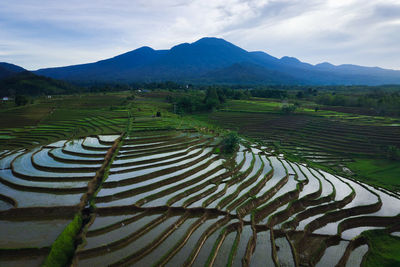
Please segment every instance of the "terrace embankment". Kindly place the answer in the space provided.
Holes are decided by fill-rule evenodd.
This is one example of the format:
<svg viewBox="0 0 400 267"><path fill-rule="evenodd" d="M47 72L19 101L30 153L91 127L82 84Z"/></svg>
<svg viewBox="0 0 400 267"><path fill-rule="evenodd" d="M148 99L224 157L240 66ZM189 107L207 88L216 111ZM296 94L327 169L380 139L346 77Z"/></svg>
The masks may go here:
<svg viewBox="0 0 400 267"><path fill-rule="evenodd" d="M39 235L44 233L37 220L49 227L55 219L60 220L52 235L28 249L27 244L15 237L15 247L5 247L0 253L0 263L6 266L16 262L16 257L4 256L7 249L11 251L10 255L21 255L21 263L41 262L46 254L50 252L46 264L50 263L56 253L68 248L64 262L69 263L72 257L75 266L160 266L239 265L250 266L262 262L274 265L318 265L328 261L332 265L353 262L355 253L367 253L358 236L364 231L377 227L395 230L399 212L395 207L400 205L399 199L369 186L304 165L291 162L267 149L243 140L231 156L218 153L222 140L219 136L203 135L193 131L159 130L160 122L155 125L157 130L143 130L151 126L148 121L137 121L135 125L144 129L119 136L93 136L52 144L16 155L5 151L1 159L0 181L2 200L8 205L0 214L0 222L8 229L10 221L21 227L30 225ZM29 196L35 194L35 203ZM70 242L65 246L66 236ZM13 160L6 160L8 154ZM38 256L33 258L35 250Z"/></svg>

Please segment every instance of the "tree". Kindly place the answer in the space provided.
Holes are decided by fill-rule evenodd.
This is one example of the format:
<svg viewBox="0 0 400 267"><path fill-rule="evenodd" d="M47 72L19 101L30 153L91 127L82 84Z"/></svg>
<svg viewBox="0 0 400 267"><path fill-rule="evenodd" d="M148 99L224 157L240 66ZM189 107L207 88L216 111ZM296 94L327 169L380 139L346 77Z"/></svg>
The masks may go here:
<svg viewBox="0 0 400 267"><path fill-rule="evenodd" d="M236 132L229 132L224 138L222 142L222 148L223 152L228 154L233 153L236 149L239 143L240 139Z"/></svg>
<svg viewBox="0 0 400 267"><path fill-rule="evenodd" d="M220 103L219 96L218 98L217 90L214 88L208 88L206 92L206 96L204 100L204 104L205 103L208 110L211 110L218 107Z"/></svg>
<svg viewBox="0 0 400 267"><path fill-rule="evenodd" d="M400 149L393 145L391 145L387 147L387 152L386 150L387 158L391 160L396 160L400 159Z"/></svg>
<svg viewBox="0 0 400 267"><path fill-rule="evenodd" d="M25 96L21 95L16 95L15 100L15 104L18 106L22 106L27 104L28 103L28 99Z"/></svg>
<svg viewBox="0 0 400 267"><path fill-rule="evenodd" d="M296 108L296 106L294 105L284 105L283 107L282 105L281 111L285 114L291 114L295 112Z"/></svg>
<svg viewBox="0 0 400 267"><path fill-rule="evenodd" d="M297 91L296 98L300 99L304 97L302 96L304 96L302 91L299 91L298 93Z"/></svg>

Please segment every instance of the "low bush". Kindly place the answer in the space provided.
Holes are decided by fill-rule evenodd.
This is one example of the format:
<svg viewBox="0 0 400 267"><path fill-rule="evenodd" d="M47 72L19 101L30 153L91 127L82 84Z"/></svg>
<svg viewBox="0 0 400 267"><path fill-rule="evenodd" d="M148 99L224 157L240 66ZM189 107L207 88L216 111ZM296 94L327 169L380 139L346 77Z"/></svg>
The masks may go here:
<svg viewBox="0 0 400 267"><path fill-rule="evenodd" d="M43 265L44 267L65 266L69 265L71 261L75 251L75 243L77 234L79 233L82 226L82 218L81 214L77 214L74 218L72 222L68 224L64 230L57 238L51 247L50 252L45 261Z"/></svg>
<svg viewBox="0 0 400 267"><path fill-rule="evenodd" d="M224 138L222 142L222 152L228 154L232 153L235 151L239 144L240 139L237 133L233 132L229 132Z"/></svg>

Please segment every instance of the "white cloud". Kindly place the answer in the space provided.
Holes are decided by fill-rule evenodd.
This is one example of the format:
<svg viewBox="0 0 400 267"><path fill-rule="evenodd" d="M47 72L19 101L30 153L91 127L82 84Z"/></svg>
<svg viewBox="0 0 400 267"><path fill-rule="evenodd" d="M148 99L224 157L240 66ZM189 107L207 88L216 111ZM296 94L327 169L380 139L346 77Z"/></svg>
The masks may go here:
<svg viewBox="0 0 400 267"><path fill-rule="evenodd" d="M0 61L8 61L31 69L89 62L110 57L146 45L159 49L165 49L182 42L192 42L204 36L215 36L224 38L248 50L261 50L278 57L289 55L313 63L328 61L336 64L349 63L400 69L400 34L400 6L397 0L376 0L372 1L350 0L195 0L188 1L180 0L116 0L112 1L100 0L74 0L64 1L42 0L1 0L0 5Z"/></svg>

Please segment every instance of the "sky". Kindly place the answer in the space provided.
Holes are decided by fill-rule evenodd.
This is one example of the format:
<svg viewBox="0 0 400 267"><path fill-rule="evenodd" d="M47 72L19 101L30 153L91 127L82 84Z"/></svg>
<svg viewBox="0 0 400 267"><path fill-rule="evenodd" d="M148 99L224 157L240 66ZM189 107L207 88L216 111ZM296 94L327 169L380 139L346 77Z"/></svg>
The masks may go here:
<svg viewBox="0 0 400 267"><path fill-rule="evenodd" d="M30 70L42 68L93 62L111 57L146 45L156 49L168 49L175 45L185 42L191 43L203 37L217 37L222 38L249 51L263 51L275 57L292 56L309 63L329 62L336 65L343 64L354 64L366 66L375 66L400 70L400 0L217 0L66 0L62 1L50 0L0 0L0 61L13 63Z"/></svg>

